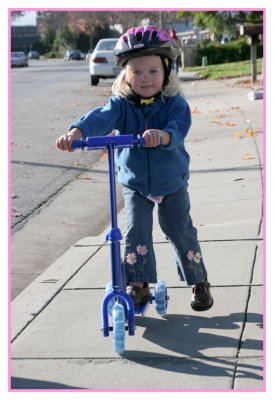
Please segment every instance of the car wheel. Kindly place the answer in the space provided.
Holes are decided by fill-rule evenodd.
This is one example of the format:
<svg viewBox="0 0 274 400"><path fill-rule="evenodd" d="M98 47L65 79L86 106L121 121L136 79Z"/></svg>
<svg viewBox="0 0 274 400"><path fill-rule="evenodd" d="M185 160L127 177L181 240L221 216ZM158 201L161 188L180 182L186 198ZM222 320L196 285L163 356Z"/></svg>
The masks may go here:
<svg viewBox="0 0 274 400"><path fill-rule="evenodd" d="M91 84L92 86L96 86L99 82L99 80L98 76L95 76L91 75L90 79L91 77Z"/></svg>

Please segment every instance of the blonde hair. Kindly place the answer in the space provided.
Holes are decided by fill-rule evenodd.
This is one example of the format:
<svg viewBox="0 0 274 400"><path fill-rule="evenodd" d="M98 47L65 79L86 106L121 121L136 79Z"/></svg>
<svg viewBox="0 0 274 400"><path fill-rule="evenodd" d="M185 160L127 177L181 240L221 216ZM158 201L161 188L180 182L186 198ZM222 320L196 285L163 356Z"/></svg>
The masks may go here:
<svg viewBox="0 0 274 400"><path fill-rule="evenodd" d="M128 62L115 80L112 86L112 91L114 95L118 95L126 97L133 95L133 92L127 80L127 68ZM177 75L171 70L169 77L168 84L161 89L161 93L163 96L172 97L178 94L183 95L183 93L179 79ZM167 59L164 60L167 62Z"/></svg>

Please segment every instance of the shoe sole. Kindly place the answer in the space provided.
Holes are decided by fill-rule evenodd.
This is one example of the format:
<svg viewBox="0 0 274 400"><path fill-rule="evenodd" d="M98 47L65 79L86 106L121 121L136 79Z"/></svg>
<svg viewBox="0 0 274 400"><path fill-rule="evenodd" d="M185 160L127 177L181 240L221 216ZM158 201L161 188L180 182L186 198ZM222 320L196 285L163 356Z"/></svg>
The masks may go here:
<svg viewBox="0 0 274 400"><path fill-rule="evenodd" d="M214 301L212 301L212 303L210 305L203 308L194 306L192 302L191 305L191 306L194 311L206 311L210 309L213 305Z"/></svg>

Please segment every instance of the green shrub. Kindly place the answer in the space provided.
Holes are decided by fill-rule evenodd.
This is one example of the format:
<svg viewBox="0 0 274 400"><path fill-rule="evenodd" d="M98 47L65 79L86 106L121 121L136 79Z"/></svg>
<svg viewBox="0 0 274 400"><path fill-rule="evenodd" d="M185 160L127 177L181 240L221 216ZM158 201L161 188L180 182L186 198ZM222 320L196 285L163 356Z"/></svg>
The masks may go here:
<svg viewBox="0 0 274 400"><path fill-rule="evenodd" d="M44 57L47 58L51 59L56 58L56 53L54 51L50 51L50 52L44 54Z"/></svg>
<svg viewBox="0 0 274 400"><path fill-rule="evenodd" d="M219 44L215 44L201 45L198 51L197 61L197 65L202 65L202 57L206 56L208 60L208 65L221 64L231 62L244 61L250 59L250 47L244 39L239 40L230 42L224 45ZM263 56L263 48L262 44L257 44L257 57L260 58Z"/></svg>

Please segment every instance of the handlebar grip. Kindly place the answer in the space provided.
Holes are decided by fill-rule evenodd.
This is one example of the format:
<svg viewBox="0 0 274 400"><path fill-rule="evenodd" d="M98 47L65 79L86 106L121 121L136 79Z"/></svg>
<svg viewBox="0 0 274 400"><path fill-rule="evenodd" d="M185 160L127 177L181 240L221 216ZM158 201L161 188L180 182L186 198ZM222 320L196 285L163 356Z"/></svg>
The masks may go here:
<svg viewBox="0 0 274 400"><path fill-rule="evenodd" d="M87 146L87 141L83 139L78 139L80 140L73 140L72 144L71 145L71 149L76 149L78 148L85 149L83 148Z"/></svg>

